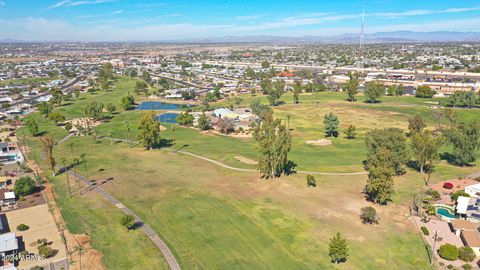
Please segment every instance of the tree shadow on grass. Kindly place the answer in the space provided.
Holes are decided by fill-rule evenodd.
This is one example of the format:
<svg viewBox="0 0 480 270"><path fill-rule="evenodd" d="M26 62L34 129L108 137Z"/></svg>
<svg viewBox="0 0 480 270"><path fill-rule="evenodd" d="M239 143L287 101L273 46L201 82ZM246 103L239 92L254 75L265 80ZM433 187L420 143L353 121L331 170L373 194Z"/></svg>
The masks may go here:
<svg viewBox="0 0 480 270"><path fill-rule="evenodd" d="M154 146L153 148L159 149L173 146L173 139L160 139L159 143Z"/></svg>
<svg viewBox="0 0 480 270"><path fill-rule="evenodd" d="M288 160L284 167L284 172L286 176L290 175L295 174L297 173L296 168L298 166L294 161L290 160Z"/></svg>
<svg viewBox="0 0 480 270"><path fill-rule="evenodd" d="M440 156L441 160L445 160L446 161L450 164L455 166L466 167L472 167L475 165L473 164L461 164L456 160L455 156L450 153L446 152L442 152L444 153L440 153Z"/></svg>

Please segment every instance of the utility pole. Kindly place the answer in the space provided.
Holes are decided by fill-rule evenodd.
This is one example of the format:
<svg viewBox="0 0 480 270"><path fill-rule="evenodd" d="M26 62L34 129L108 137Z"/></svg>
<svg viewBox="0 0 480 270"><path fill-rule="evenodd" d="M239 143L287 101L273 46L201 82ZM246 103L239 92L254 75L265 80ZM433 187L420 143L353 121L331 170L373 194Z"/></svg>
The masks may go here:
<svg viewBox="0 0 480 270"><path fill-rule="evenodd" d="M175 146L176 142L175 131L176 131L175 126L172 126L173 136L173 149L175 154Z"/></svg>
<svg viewBox="0 0 480 270"><path fill-rule="evenodd" d="M364 56L363 52L364 42L364 21L365 15L364 6L364 2L363 4L362 19L360 37L359 51L360 53L360 66L362 70L364 67Z"/></svg>
<svg viewBox="0 0 480 270"><path fill-rule="evenodd" d="M62 160L63 166L63 170L66 175L67 182L67 186L70 199L72 196L71 189L70 185L69 176L66 164L66 160L64 157Z"/></svg>
<svg viewBox="0 0 480 270"><path fill-rule="evenodd" d="M431 265L433 265L435 250L436 243L437 239L437 235L438 231L436 229L434 237L433 241L434 240L432 248L432 254L431 261Z"/></svg>

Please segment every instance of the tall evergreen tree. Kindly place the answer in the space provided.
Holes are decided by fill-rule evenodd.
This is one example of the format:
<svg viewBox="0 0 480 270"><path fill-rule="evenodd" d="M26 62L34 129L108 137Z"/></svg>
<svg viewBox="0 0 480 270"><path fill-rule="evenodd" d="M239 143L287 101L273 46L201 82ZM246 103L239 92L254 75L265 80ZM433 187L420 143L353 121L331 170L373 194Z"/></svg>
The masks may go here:
<svg viewBox="0 0 480 270"><path fill-rule="evenodd" d="M331 259L331 262L335 263L339 263L344 262L346 261L349 255L349 250L348 245L346 239L342 238L339 232L337 232L337 233L334 237L330 239L329 246L329 255Z"/></svg>
<svg viewBox="0 0 480 270"><path fill-rule="evenodd" d="M338 117L334 114L331 112L328 114L324 115L324 122L323 120L324 126L325 134L327 137L331 137L332 136L336 137L338 136L339 122Z"/></svg>
<svg viewBox="0 0 480 270"><path fill-rule="evenodd" d="M349 81L343 86L346 90L348 96L348 100L352 102L354 102L356 101L356 97L355 97L358 92L359 83L358 74L359 73L351 73L350 71L349 76Z"/></svg>

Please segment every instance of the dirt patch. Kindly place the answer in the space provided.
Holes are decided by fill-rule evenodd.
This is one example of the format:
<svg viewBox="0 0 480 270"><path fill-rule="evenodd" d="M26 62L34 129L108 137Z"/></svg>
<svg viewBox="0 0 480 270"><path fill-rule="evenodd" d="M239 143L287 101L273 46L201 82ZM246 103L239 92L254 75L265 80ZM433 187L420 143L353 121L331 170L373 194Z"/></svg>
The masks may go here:
<svg viewBox="0 0 480 270"><path fill-rule="evenodd" d="M92 118L75 118L70 120L66 121L66 123L71 123L72 127L69 132L76 134L78 136L86 135L84 134L86 130L91 130L92 128L102 124L102 122L97 120L95 120Z"/></svg>
<svg viewBox="0 0 480 270"><path fill-rule="evenodd" d="M56 224L63 232L66 242L67 250L71 263L68 268L72 270L83 269L101 270L105 269L102 262L102 254L98 251L92 248L90 244L90 237L83 234L73 234L68 230L66 229L66 225L56 201L55 195L49 182L45 180L45 189L42 191L49 205L49 212L51 212ZM27 164L35 171L41 175L44 174L37 163L30 159ZM26 152L28 152L29 148L25 148ZM81 253L80 255L79 247L81 247ZM79 264L81 259L81 265Z"/></svg>
<svg viewBox="0 0 480 270"><path fill-rule="evenodd" d="M235 158L236 159L241 162L247 164L255 165L259 163L258 162L254 160L247 158L243 156L234 156Z"/></svg>
<svg viewBox="0 0 480 270"><path fill-rule="evenodd" d="M164 131L168 129L164 126L162 125L161 125L160 126L160 131Z"/></svg>
<svg viewBox="0 0 480 270"><path fill-rule="evenodd" d="M332 144L332 141L327 139L320 139L318 140L309 140L305 141L305 143L316 146L327 146Z"/></svg>

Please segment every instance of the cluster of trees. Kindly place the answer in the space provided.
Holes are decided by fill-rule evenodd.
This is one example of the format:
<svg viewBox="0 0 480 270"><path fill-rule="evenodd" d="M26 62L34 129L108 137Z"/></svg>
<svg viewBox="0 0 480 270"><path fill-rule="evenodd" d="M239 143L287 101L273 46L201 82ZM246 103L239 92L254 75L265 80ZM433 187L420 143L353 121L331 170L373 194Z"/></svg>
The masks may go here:
<svg viewBox="0 0 480 270"><path fill-rule="evenodd" d="M83 111L84 115L89 118L93 118L95 120L99 120L103 119L103 113L104 105L103 103L99 103L95 101L93 101L84 106Z"/></svg>
<svg viewBox="0 0 480 270"><path fill-rule="evenodd" d="M125 110L129 110L133 108L135 104L135 100L133 96L129 92L126 96L122 97L120 102L123 109Z"/></svg>
<svg viewBox="0 0 480 270"><path fill-rule="evenodd" d="M402 130L397 128L388 128L386 129L375 129L368 133L365 141L367 149L367 158L365 166L368 172L368 178L365 190L368 198L372 201L381 204L385 204L390 201L394 192L393 187L393 176L405 173L404 165L408 160L408 150L406 140Z"/></svg>
<svg viewBox="0 0 480 270"><path fill-rule="evenodd" d="M480 102L480 96L477 94L473 92L454 92L454 94L449 97L446 104L447 106L457 108L455 107L460 107L471 108L478 105Z"/></svg>
<svg viewBox="0 0 480 270"><path fill-rule="evenodd" d="M197 95L195 94L197 93L193 90L186 91L188 90L184 91L182 91L181 94L182 99L186 100L190 100L195 99Z"/></svg>
<svg viewBox="0 0 480 270"><path fill-rule="evenodd" d="M366 138L367 154L367 158L365 166L369 174L367 184L365 190L369 199L380 204L384 204L391 200L391 196L393 193L393 176L403 174L405 170L404 166L408 163L409 165L418 169L420 173L424 175L424 182L428 188L431 175L440 159L439 149L446 143L452 144L452 152L447 155L448 161L454 164L461 166L468 165L477 160L477 153L480 148L480 127L477 121L456 123L452 122L450 126L441 133L432 131L426 129L426 125L421 117L418 115L409 120L409 133L405 137L402 130L395 128L381 129L375 129L368 133Z"/></svg>
<svg viewBox="0 0 480 270"><path fill-rule="evenodd" d="M365 102L370 103L376 103L380 102L380 98L382 97L385 92L385 87L382 83L374 81L372 81L366 83L364 93L366 99Z"/></svg>
<svg viewBox="0 0 480 270"><path fill-rule="evenodd" d="M142 93L146 96L148 96L148 83L142 80L141 81L137 81L135 85L134 91L137 95Z"/></svg>
<svg viewBox="0 0 480 270"><path fill-rule="evenodd" d="M108 90L109 84L109 80L113 79L113 67L111 63L106 63L104 64L103 64L98 73L98 80L103 90Z"/></svg>
<svg viewBox="0 0 480 270"><path fill-rule="evenodd" d="M402 96L404 93L404 88L403 84L400 84L395 86L391 85L387 87L387 95L390 96Z"/></svg>
<svg viewBox="0 0 480 270"><path fill-rule="evenodd" d="M187 111L188 112L181 113L176 117L176 121L181 125L187 126L191 126L193 124L194 118L192 114L191 114Z"/></svg>
<svg viewBox="0 0 480 270"><path fill-rule="evenodd" d="M155 112L147 112L142 115L140 120L139 127L139 134L138 138L141 144L148 150L160 144L160 124L155 118Z"/></svg>
<svg viewBox="0 0 480 270"><path fill-rule="evenodd" d="M208 111L209 108L209 103L214 102L222 98L222 94L220 91L221 86L219 85L217 85L214 89L214 90L207 93L202 100L202 103Z"/></svg>
<svg viewBox="0 0 480 270"><path fill-rule="evenodd" d="M326 136L329 137L338 137L339 133L339 126L340 122L339 121L338 116L331 112L329 113L324 115L324 131ZM356 127L353 125L349 125L344 131L345 137L348 139L354 139L356 136Z"/></svg>
<svg viewBox="0 0 480 270"><path fill-rule="evenodd" d="M262 93L266 95L270 105L274 106L278 105L278 103L282 95L284 94L285 90L285 83L283 80L275 81L273 84L272 81L268 79L265 79L260 82L261 89Z"/></svg>
<svg viewBox="0 0 480 270"><path fill-rule="evenodd" d="M29 119L25 121L25 126L26 128L32 136L37 136L39 133L39 128L37 122L33 119Z"/></svg>
<svg viewBox="0 0 480 270"><path fill-rule="evenodd" d="M265 178L270 179L268 178L279 177L285 173L289 173L288 162L288 154L291 149L292 139L290 132L280 119L274 119L272 112L262 114L262 121L255 126L253 136L257 143L259 151L261 155L259 163L259 170Z"/></svg>
<svg viewBox="0 0 480 270"><path fill-rule="evenodd" d="M211 128L211 123L210 118L205 115L205 113L204 113L199 117L198 122L198 128L202 130L207 130Z"/></svg>
<svg viewBox="0 0 480 270"><path fill-rule="evenodd" d="M423 86L418 86L416 90L416 97L423 98L432 98L436 93L431 87L421 85Z"/></svg>

